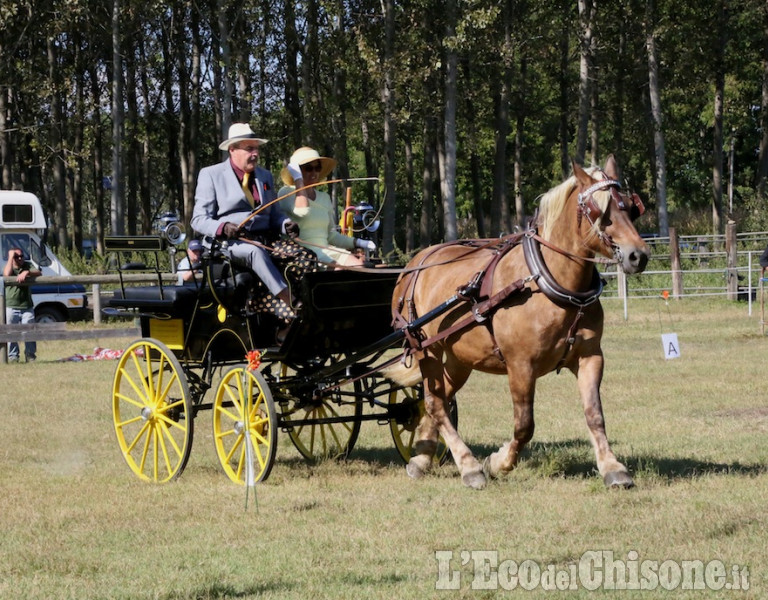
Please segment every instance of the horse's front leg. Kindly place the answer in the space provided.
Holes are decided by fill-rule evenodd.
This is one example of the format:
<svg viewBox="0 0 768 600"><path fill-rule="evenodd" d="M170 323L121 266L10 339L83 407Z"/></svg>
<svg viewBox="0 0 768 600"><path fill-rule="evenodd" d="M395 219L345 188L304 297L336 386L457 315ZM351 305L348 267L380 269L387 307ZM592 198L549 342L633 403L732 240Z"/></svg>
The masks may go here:
<svg viewBox="0 0 768 600"><path fill-rule="evenodd" d="M577 376L578 384L586 420L596 457L597 466L606 486L612 488L633 488L634 483L626 467L617 460L611 449L606 435L605 424L600 395L600 385L602 380L604 360L601 352L579 358Z"/></svg>
<svg viewBox="0 0 768 600"><path fill-rule="evenodd" d="M419 427L419 440L414 446L414 453L406 468L408 475L414 478L419 478L430 468L436 450L438 434L442 435L444 441L450 450L462 477L462 482L469 487L480 490L486 486L486 480L481 465L461 438L451 422L448 411L448 401L463 384L471 371L466 369L449 369L442 362L441 358L428 354L419 363L424 380L425 398L425 414Z"/></svg>
<svg viewBox="0 0 768 600"><path fill-rule="evenodd" d="M513 400L514 420L514 437L500 448L485 459L483 466L485 474L489 477L496 478L509 472L516 466L520 452L533 436L535 427L533 406L534 408L535 379L531 373L521 365L516 365L509 364L507 368L510 392Z"/></svg>

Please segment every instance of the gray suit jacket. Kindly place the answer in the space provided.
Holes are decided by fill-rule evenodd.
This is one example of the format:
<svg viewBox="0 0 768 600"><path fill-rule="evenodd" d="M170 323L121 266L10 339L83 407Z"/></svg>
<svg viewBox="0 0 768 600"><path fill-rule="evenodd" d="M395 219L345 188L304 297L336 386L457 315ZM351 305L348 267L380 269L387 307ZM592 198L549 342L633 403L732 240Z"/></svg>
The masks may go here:
<svg viewBox="0 0 768 600"><path fill-rule="evenodd" d="M214 237L222 223L230 222L238 225L246 219L252 211L228 158L221 163L200 169L195 195L195 203L191 224L196 231L207 236ZM280 234L284 221L288 220L276 203L260 211L246 226L247 231L254 233L263 233L269 231ZM257 166L254 172L263 206L276 198L272 174L267 170Z"/></svg>

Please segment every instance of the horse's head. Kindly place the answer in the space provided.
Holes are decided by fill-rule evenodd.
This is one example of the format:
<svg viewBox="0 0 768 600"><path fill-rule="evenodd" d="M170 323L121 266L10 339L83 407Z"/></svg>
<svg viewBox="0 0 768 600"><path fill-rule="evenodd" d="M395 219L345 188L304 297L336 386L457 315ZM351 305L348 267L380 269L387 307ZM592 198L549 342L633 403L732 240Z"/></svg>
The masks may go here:
<svg viewBox="0 0 768 600"><path fill-rule="evenodd" d="M615 159L610 154L603 169L596 168L586 171L574 162L573 169L577 185L573 192L577 194L578 209L577 218L580 230L582 221L587 220L591 230L584 242L593 252L614 258L625 272L629 274L640 273L645 269L650 255L650 250L633 225L633 221L644 213L644 205L637 194L622 191Z"/></svg>

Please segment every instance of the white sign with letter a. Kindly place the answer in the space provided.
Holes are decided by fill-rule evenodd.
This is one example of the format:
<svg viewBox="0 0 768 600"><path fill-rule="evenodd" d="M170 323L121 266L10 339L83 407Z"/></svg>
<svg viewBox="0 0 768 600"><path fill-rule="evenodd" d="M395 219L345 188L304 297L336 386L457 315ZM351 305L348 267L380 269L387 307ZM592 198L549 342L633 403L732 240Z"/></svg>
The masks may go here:
<svg viewBox="0 0 768 600"><path fill-rule="evenodd" d="M667 333L662 335L662 341L665 358L666 360L678 358L681 356L677 335L676 333Z"/></svg>

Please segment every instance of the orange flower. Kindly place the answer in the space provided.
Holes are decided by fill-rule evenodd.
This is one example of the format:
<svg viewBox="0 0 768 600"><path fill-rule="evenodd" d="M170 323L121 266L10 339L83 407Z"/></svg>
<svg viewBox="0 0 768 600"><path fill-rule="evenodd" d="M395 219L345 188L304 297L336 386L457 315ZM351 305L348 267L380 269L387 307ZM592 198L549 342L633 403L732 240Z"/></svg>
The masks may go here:
<svg viewBox="0 0 768 600"><path fill-rule="evenodd" d="M246 359L248 363L247 369L250 371L254 371L258 369L260 365L261 354L259 350L251 350L246 355Z"/></svg>
<svg viewBox="0 0 768 600"><path fill-rule="evenodd" d="M666 300L668 299L669 295L669 294L668 290L664 290L662 293L662 297Z"/></svg>

